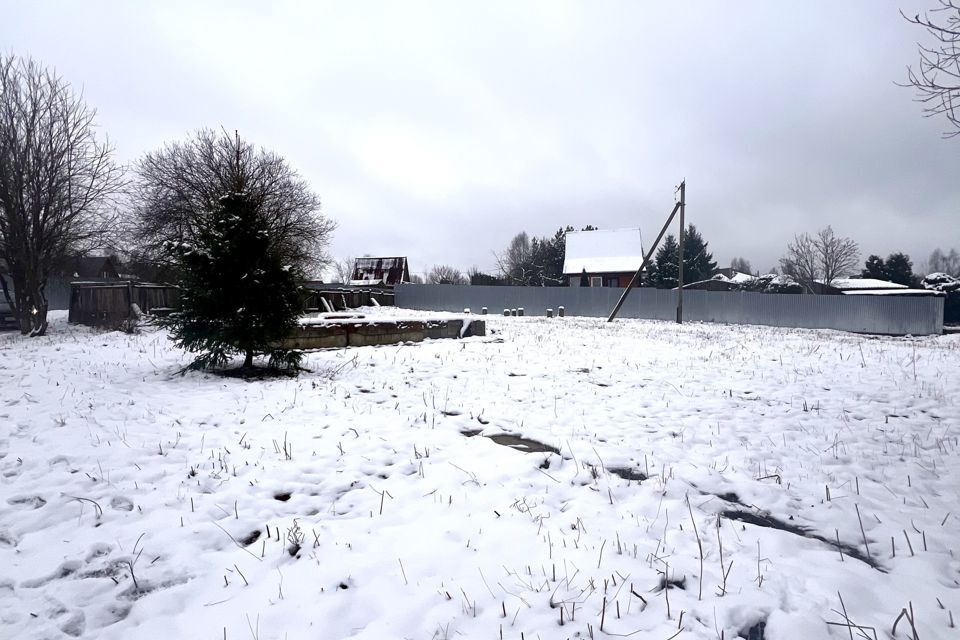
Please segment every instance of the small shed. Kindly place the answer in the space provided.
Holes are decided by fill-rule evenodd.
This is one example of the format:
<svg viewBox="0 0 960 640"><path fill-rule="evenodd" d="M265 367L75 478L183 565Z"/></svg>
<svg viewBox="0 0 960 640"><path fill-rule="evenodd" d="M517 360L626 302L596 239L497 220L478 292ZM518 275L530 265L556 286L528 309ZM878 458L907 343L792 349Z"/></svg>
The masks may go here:
<svg viewBox="0 0 960 640"><path fill-rule="evenodd" d="M626 287L643 262L643 248L641 232L638 228L626 229L597 230L587 231L570 231L566 233L565 255L563 273L569 286L614 287Z"/></svg>
<svg viewBox="0 0 960 640"><path fill-rule="evenodd" d="M392 287L398 284L410 282L410 276L406 257L364 257L356 259L349 284L353 286L382 287Z"/></svg>

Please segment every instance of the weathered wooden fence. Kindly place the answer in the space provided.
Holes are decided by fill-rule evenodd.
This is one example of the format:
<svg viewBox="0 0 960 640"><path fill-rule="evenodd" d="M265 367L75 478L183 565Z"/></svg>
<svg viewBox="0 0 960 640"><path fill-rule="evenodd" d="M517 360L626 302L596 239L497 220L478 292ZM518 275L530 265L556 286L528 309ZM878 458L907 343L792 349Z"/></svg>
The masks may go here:
<svg viewBox="0 0 960 640"><path fill-rule="evenodd" d="M132 305L136 304L140 311L146 314L154 314L167 313L176 308L178 303L179 289L173 286L131 282L94 283L76 282L71 284L70 302L68 322L103 328L118 328L134 314Z"/></svg>
<svg viewBox="0 0 960 640"><path fill-rule="evenodd" d="M142 312L147 314L168 313L178 307L179 289L173 286L130 282L115 282L76 282L70 284L69 322L104 328L117 328L131 317L131 304L136 304ZM321 289L305 288L302 296L304 312L340 311L365 306L391 306L395 303L393 291L373 289L341 288L327 288Z"/></svg>
<svg viewBox="0 0 960 640"><path fill-rule="evenodd" d="M340 311L348 309L354 309L365 306L394 306L394 294L391 290L346 288L309 288L306 293L304 307L306 312L317 312Z"/></svg>

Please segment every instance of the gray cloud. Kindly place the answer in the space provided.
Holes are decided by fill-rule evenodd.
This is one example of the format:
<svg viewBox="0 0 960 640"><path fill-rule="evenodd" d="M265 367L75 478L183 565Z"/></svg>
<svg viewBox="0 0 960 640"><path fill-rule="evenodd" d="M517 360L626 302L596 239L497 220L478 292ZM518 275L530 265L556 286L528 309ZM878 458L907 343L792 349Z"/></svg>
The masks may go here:
<svg viewBox="0 0 960 640"><path fill-rule="evenodd" d="M5 50L36 56L81 87L125 161L202 126L223 126L287 156L323 196L326 211L341 223L333 244L334 255L406 254L420 272L437 262L492 268L491 250L499 250L520 230L543 236L564 225L639 226L651 240L672 204L674 186L685 176L688 182L689 219L700 228L721 264L740 254L763 270L774 264L792 235L827 225L859 241L864 254L906 250L919 262L936 246L958 246L960 142L940 139L945 122L922 119L910 90L895 86L915 58L918 33L900 18L896 5L869 1L776 3L752 2L572 3L269 3L8 3L0 35ZM907 14L924 10L928 2L903 2Z"/></svg>

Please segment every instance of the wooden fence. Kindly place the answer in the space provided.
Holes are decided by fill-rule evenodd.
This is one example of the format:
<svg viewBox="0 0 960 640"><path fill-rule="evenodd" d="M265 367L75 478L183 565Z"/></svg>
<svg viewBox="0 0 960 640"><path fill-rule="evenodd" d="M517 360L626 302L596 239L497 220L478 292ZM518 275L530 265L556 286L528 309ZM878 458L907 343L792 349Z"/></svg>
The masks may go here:
<svg viewBox="0 0 960 640"><path fill-rule="evenodd" d="M73 282L70 286L69 322L111 329L117 329L132 316L131 304L136 304L144 314L159 314L168 313L178 307L179 289L173 286L131 282ZM304 312L338 311L373 305L390 306L394 304L394 292L373 289L332 288L328 289L305 289L303 296Z"/></svg>
<svg viewBox="0 0 960 640"><path fill-rule="evenodd" d="M310 289L306 290L304 309L307 313L314 312L341 311L347 309L353 309L364 306L394 306L394 292L375 289L336 288L324 289Z"/></svg>
<svg viewBox="0 0 960 640"><path fill-rule="evenodd" d="M68 321L95 327L116 329L133 316L133 303L145 314L167 313L178 306L179 288L172 286L132 282L91 283L79 282L71 283L71 291Z"/></svg>

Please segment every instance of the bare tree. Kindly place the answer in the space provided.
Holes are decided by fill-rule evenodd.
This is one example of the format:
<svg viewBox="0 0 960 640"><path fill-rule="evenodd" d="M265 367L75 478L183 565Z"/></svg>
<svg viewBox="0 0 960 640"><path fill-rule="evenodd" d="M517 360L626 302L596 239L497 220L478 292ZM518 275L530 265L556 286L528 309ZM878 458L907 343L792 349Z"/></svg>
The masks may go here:
<svg viewBox="0 0 960 640"><path fill-rule="evenodd" d="M171 254L170 248L193 237L196 220L225 194L244 192L265 220L283 258L309 275L319 273L329 260L326 249L336 224L320 212L320 200L307 183L280 155L255 146L228 132L203 129L186 141L169 143L159 150L145 154L135 165L136 178L132 192L135 204L135 238L157 261L164 262Z"/></svg>
<svg viewBox="0 0 960 640"><path fill-rule="evenodd" d="M520 232L512 238L506 250L501 254L494 253L497 262L497 266L500 276L512 284L525 284L529 276L531 252L531 244L527 232Z"/></svg>
<svg viewBox="0 0 960 640"><path fill-rule="evenodd" d="M917 101L924 105L923 110L925 117L944 115L954 129L943 134L948 137L960 135L960 115L957 110L960 106L960 3L956 0L938 0L938 6L922 16L918 14L911 18L901 13L907 21L924 29L932 40L931 44L918 43L920 61L917 67L908 67L908 84L917 90Z"/></svg>
<svg viewBox="0 0 960 640"><path fill-rule="evenodd" d="M848 276L858 271L860 254L858 245L852 239L836 236L831 227L827 227L819 231L815 239L815 245L820 259L823 281L829 284L838 278Z"/></svg>
<svg viewBox="0 0 960 640"><path fill-rule="evenodd" d="M796 236L792 242L788 244L786 255L779 262L784 274L794 278L809 291L813 291L813 283L817 281L830 284L838 278L847 276L856 271L859 263L859 249L855 241L835 234L830 225L811 236L806 233Z"/></svg>
<svg viewBox="0 0 960 640"><path fill-rule="evenodd" d="M343 283L350 283L354 270L356 260L352 257L346 257L341 259L329 262L328 268L331 272L331 276L334 282Z"/></svg>
<svg viewBox="0 0 960 640"><path fill-rule="evenodd" d="M932 273L943 273L955 277L960 277L960 255L954 248L948 252L944 252L937 248L931 254L923 269L924 275Z"/></svg>
<svg viewBox="0 0 960 640"><path fill-rule="evenodd" d="M447 265L434 265L427 274L427 282L430 284L467 284L468 282L462 273L454 267Z"/></svg>
<svg viewBox="0 0 960 640"><path fill-rule="evenodd" d="M62 78L32 59L0 55L0 259L6 264L0 271L0 284L4 297L18 317L21 333L36 336L46 333L48 304L45 294L47 280L56 266L72 253L80 253L108 244L106 235L115 225L112 198L122 186L123 172L112 160L113 150L108 141L98 142L95 131L95 110L87 106Z"/></svg>
<svg viewBox="0 0 960 640"><path fill-rule="evenodd" d="M752 267L749 261L741 257L735 257L731 262L731 269L741 273L748 274L752 274L753 272Z"/></svg>

